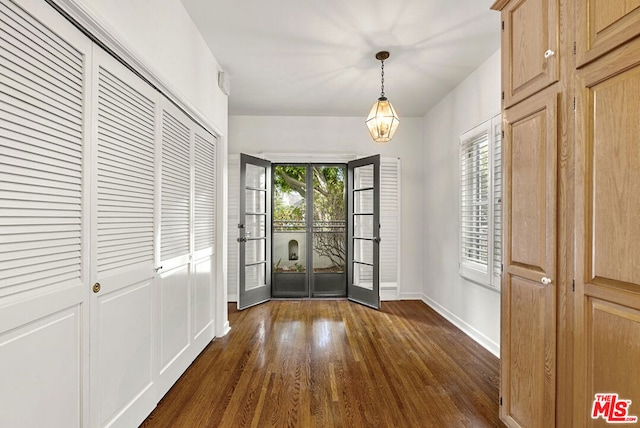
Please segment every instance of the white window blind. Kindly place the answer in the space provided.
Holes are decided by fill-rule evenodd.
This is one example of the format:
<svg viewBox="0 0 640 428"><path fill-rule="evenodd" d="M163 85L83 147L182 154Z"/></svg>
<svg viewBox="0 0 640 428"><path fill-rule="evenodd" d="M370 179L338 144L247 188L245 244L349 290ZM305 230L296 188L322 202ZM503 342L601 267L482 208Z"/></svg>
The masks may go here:
<svg viewBox="0 0 640 428"><path fill-rule="evenodd" d="M460 274L468 279L495 288L499 288L499 279L501 268L501 158L500 145L501 139L500 120L498 116L460 135L460 171L461 175L460 194Z"/></svg>
<svg viewBox="0 0 640 428"><path fill-rule="evenodd" d="M493 139L494 143L493 148L493 209L493 266L494 284L498 287L502 269L502 176L502 158L501 154L502 134L502 130L501 117L499 116L493 120Z"/></svg>

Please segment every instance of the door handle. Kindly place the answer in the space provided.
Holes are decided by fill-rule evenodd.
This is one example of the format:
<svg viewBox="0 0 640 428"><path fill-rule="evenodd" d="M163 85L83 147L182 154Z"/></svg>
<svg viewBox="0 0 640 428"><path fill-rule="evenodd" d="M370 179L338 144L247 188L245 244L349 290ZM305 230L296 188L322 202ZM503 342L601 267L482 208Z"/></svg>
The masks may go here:
<svg viewBox="0 0 640 428"><path fill-rule="evenodd" d="M541 282L543 285L547 285L552 283L552 281L551 279L547 277L543 277L541 280Z"/></svg>

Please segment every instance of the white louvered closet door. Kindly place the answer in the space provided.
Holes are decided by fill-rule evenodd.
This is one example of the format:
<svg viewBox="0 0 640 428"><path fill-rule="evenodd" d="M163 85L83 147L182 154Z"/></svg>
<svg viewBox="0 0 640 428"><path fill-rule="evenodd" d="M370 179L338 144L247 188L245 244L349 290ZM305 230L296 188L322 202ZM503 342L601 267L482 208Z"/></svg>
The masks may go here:
<svg viewBox="0 0 640 428"><path fill-rule="evenodd" d="M190 363L188 355L191 338L191 310L190 306L192 290L191 272L192 252L191 232L192 220L192 136L190 119L166 100L163 99L161 117L161 141L160 206L158 210L160 217L159 267L158 292L160 329L159 352L159 385L161 393L168 390Z"/></svg>
<svg viewBox="0 0 640 428"><path fill-rule="evenodd" d="M154 270L154 220L156 107L159 94L122 65L96 46L94 50L94 66L93 139L91 148L92 166L92 223L91 280L94 285L92 296L91 323L91 426L100 427L112 424L123 426L137 426L155 406L157 399L154 380L156 331L153 306Z"/></svg>
<svg viewBox="0 0 640 428"><path fill-rule="evenodd" d="M86 178L83 144L88 127L83 118L88 95L87 85L92 43L43 2L0 0L0 427L84 426L87 412L83 402L83 394L88 384L86 379L88 335L81 328L88 312L86 307L88 274L85 259L87 214L84 187Z"/></svg>
<svg viewBox="0 0 640 428"><path fill-rule="evenodd" d="M194 161L195 172L194 189L194 250L192 304L193 313L192 318L193 325L192 334L193 346L198 353L214 338L215 266L216 187L216 138L200 127L196 127L194 137L195 148Z"/></svg>

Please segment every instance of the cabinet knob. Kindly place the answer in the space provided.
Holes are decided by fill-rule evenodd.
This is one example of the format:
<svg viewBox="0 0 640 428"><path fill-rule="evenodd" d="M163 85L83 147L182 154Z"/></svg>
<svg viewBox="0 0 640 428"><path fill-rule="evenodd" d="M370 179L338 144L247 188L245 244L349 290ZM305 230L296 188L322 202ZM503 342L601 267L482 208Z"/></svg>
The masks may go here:
<svg viewBox="0 0 640 428"><path fill-rule="evenodd" d="M101 287L102 286L98 283L95 283L92 288L92 289L94 293L98 293L100 291Z"/></svg>
<svg viewBox="0 0 640 428"><path fill-rule="evenodd" d="M541 280L541 283L545 285L551 284L552 280L551 279L547 277L543 277Z"/></svg>
<svg viewBox="0 0 640 428"><path fill-rule="evenodd" d="M545 59L547 59L556 54L555 53L553 50L547 50L544 54Z"/></svg>

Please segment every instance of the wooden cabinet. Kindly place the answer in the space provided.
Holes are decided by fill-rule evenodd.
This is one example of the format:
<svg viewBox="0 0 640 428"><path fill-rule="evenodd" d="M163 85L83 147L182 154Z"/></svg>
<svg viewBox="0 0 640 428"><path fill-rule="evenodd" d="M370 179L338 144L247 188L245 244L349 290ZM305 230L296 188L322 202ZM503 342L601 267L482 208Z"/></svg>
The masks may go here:
<svg viewBox="0 0 640 428"><path fill-rule="evenodd" d="M640 0L609 1L595 0L576 1L577 24L576 31L576 52L578 65L583 65L608 52L625 42L640 34Z"/></svg>
<svg viewBox="0 0 640 428"><path fill-rule="evenodd" d="M554 421L553 409L555 400L556 354L555 314L556 296L555 290L556 248L557 94L552 88L533 96L530 100L505 110L503 119L505 134L503 142L503 200L504 212L510 213L505 219L502 297L501 393L502 397L501 417L512 426L552 426Z"/></svg>
<svg viewBox="0 0 640 428"><path fill-rule="evenodd" d="M511 106L557 81L559 73L558 52L558 0L514 0L507 3L502 10L502 51L503 97L505 107Z"/></svg>
<svg viewBox="0 0 640 428"><path fill-rule="evenodd" d="M597 394L617 394L618 400L631 400L625 417L640 416L640 237L640 145L637 140L640 133L640 0L612 1L580 0L499 0L492 7L502 12L504 160L504 267L502 280L501 369L501 419L511 427L604 426L609 422L605 403L598 406L593 419L594 400ZM554 55L542 60L539 55L555 41Z"/></svg>
<svg viewBox="0 0 640 428"><path fill-rule="evenodd" d="M574 422L581 426L597 426L603 420L593 421L590 416L595 393L618 393L620 399L631 400L630 415L640 416L640 276L640 148L638 141L640 133L640 38L631 42L577 71L576 147L577 151L576 174L576 254L575 397Z"/></svg>

